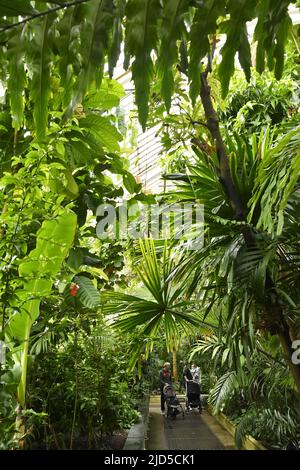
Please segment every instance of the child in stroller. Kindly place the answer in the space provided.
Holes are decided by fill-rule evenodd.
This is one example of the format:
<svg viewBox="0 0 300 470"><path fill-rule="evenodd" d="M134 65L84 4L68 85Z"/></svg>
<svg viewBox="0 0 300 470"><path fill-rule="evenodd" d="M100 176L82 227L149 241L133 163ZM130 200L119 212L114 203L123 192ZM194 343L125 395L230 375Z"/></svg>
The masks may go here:
<svg viewBox="0 0 300 470"><path fill-rule="evenodd" d="M184 418L184 412L183 408L176 395L175 389L174 389L173 385L169 384L166 384L163 389L164 396L167 409L167 415L166 413L167 418L171 417L172 419L176 419L176 416L181 413L183 418Z"/></svg>
<svg viewBox="0 0 300 470"><path fill-rule="evenodd" d="M186 381L186 410L189 411L193 408L198 408L198 409L200 413L202 412L202 408L200 394L200 387L199 383L193 380L190 380Z"/></svg>

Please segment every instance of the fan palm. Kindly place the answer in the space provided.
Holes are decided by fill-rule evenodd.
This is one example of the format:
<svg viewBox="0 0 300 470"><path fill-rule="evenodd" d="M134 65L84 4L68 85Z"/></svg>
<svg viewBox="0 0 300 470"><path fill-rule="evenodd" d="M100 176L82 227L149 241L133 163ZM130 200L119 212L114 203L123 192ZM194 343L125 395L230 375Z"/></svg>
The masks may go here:
<svg viewBox="0 0 300 470"><path fill-rule="evenodd" d="M151 350L153 342L162 329L165 335L167 350L177 349L178 343L183 332L189 333L200 325L200 321L197 315L189 306L189 302L183 298L186 287L185 282L175 282L172 273L176 265L176 256L165 243L161 257L157 254L154 241L150 239L140 240L141 257L136 271L146 293L143 297L120 292L108 292L103 294L102 298L105 302L102 310L110 316L111 322L122 334L130 332L139 332L133 343L131 362L132 367L138 358L141 351L146 344L146 354Z"/></svg>

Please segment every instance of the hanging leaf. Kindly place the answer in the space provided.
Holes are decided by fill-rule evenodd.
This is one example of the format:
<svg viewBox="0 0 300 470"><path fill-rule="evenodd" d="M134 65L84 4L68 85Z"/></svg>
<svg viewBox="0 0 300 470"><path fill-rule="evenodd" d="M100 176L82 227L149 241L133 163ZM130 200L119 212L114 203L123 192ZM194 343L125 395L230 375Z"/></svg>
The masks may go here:
<svg viewBox="0 0 300 470"><path fill-rule="evenodd" d="M46 129L48 125L48 102L50 94L50 71L52 56L49 35L49 29L55 16L49 14L43 18L35 21L34 29L35 33L32 39L28 55L32 74L30 93L32 99L34 103L34 108L33 113L36 132L36 136L38 140L44 140L46 133Z"/></svg>
<svg viewBox="0 0 300 470"><path fill-rule="evenodd" d="M250 49L248 45L246 23L252 20L255 15L255 8L258 0L241 0L238 2L232 0L229 5L230 19L223 23L223 27L226 34L226 41L221 51L222 56L222 60L219 67L219 75L222 87L222 95L224 99L228 91L230 80L235 70L235 56L238 50L241 64L246 73L246 76L249 77L249 62L251 62L251 58Z"/></svg>
<svg viewBox="0 0 300 470"><path fill-rule="evenodd" d="M64 91L63 96L63 107L66 108L70 102L72 97L73 89L76 73L75 71L80 70L80 55L79 51L80 43L80 37L78 34L78 29L82 21L80 5L68 8L67 8L63 17L58 24L59 37L57 39L57 46L60 53L59 64L59 69L61 77L61 85Z"/></svg>
<svg viewBox="0 0 300 470"><path fill-rule="evenodd" d="M239 61L242 67L246 77L247 81L249 81L251 76L251 50L248 38L247 29L246 24L241 32L240 41L240 45L238 49L238 51Z"/></svg>
<svg viewBox="0 0 300 470"><path fill-rule="evenodd" d="M23 32L23 27L17 27L10 36L8 43L8 50L7 54L9 63L8 78L7 84L9 95L10 109L11 107L12 125L17 132L23 125L24 107L24 89L26 82L26 75L24 65L24 51L22 34Z"/></svg>
<svg viewBox="0 0 300 470"><path fill-rule="evenodd" d="M81 68L74 86L74 91L72 99L65 114L65 118L70 117L77 104L81 102L84 95L89 85L90 85L94 79L99 87L101 83L103 73L104 61L108 49L110 36L113 24L114 14L115 10L113 1L109 0L91 0L81 8L84 13L84 20L81 29L81 44L80 48L81 62Z"/></svg>
<svg viewBox="0 0 300 470"><path fill-rule="evenodd" d="M125 36L125 69L130 57L134 56L134 61L132 65L132 75L135 86L135 98L138 109L139 121L145 131L148 114L148 103L151 83L153 78L153 63L151 55L152 51L156 49L158 39L157 28L157 22L159 18L161 10L160 0L129 0L126 7L126 14L127 18Z"/></svg>
<svg viewBox="0 0 300 470"><path fill-rule="evenodd" d="M220 15L224 14L225 5L223 0L208 0L199 6L196 11L191 28L190 35L190 44L189 53L190 59L188 73L190 84L190 96L194 105L200 91L200 82L201 62L204 57L210 50L209 35L215 33L217 28L217 20Z"/></svg>
<svg viewBox="0 0 300 470"><path fill-rule="evenodd" d="M292 21L288 14L282 19L282 20L277 32L276 37L276 44L275 48L274 55L276 61L275 70L275 76L278 80L282 77L284 62L285 45L288 37L289 31L292 25Z"/></svg>
<svg viewBox="0 0 300 470"><path fill-rule="evenodd" d="M173 67L176 62L178 62L178 51L177 42L180 38L185 30L184 21L184 14L189 8L189 0L167 0L164 5L162 20L161 35L162 35L160 48L157 62L158 72L161 78L161 94L165 102L167 111L170 111L171 102L171 98L174 92L174 74Z"/></svg>
<svg viewBox="0 0 300 470"><path fill-rule="evenodd" d="M116 8L114 18L112 40L110 47L108 56L109 66L109 74L112 79L114 69L117 63L118 59L120 55L122 39L123 39L122 21L125 11L125 6L126 0L116 0Z"/></svg>
<svg viewBox="0 0 300 470"><path fill-rule="evenodd" d="M288 32L292 24L290 17L288 13L288 8L291 2L288 0L262 0L258 2L257 11L258 19L254 34L254 38L257 42L256 55L256 68L261 73L264 69L266 55L268 60L268 65L271 70L275 67L276 78L280 78L282 74L282 70L284 57L284 46L287 38Z"/></svg>

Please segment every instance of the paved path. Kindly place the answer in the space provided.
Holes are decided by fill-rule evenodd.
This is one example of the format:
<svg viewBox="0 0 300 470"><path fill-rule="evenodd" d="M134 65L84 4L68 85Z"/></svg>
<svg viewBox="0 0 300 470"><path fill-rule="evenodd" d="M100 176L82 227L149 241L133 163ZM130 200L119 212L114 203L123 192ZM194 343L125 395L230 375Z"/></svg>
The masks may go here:
<svg viewBox="0 0 300 470"><path fill-rule="evenodd" d="M146 442L146 448L149 450L230 450L235 449L234 441L232 436L204 409L202 415L196 410L186 413L184 419L179 414L175 420L167 419L160 413L160 405L156 398L150 400L150 408L149 423L148 438Z"/></svg>

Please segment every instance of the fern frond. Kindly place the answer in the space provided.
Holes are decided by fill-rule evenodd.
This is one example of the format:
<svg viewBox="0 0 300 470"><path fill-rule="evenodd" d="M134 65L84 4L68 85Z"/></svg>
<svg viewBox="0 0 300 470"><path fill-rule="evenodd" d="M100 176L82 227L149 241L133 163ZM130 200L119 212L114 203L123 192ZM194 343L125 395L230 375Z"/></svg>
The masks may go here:
<svg viewBox="0 0 300 470"><path fill-rule="evenodd" d="M229 371L219 378L215 386L210 393L208 402L214 407L214 413L219 413L225 405L228 400L230 399L232 394L238 385L237 376L236 371Z"/></svg>
<svg viewBox="0 0 300 470"><path fill-rule="evenodd" d="M100 302L100 296L98 291L95 287L92 281L88 278L84 276L75 276L74 281L79 287L77 293L77 297L84 306L88 308L94 308L99 306Z"/></svg>
<svg viewBox="0 0 300 470"><path fill-rule="evenodd" d="M134 61L132 65L132 75L135 86L135 92L136 102L138 109L139 120L143 130L145 130L148 114L148 102L150 91L150 87L153 76L154 69L151 54L156 48L158 40L157 27L157 23L161 10L160 0L129 0L126 7L126 12L127 18L125 36L125 59L126 57L125 69L130 57L134 57Z"/></svg>
<svg viewBox="0 0 300 470"><path fill-rule="evenodd" d="M243 0L239 2L230 2L229 11L231 19L224 23L223 27L226 34L226 41L221 51L222 55L222 60L219 67L219 74L222 87L222 95L224 99L227 94L231 77L233 75L235 68L234 62L236 53L239 52L239 60L246 74L246 77L249 77L249 65L251 62L251 54L246 31L246 23L252 20L255 15L255 8L258 0Z"/></svg>
<svg viewBox="0 0 300 470"><path fill-rule="evenodd" d="M161 30L161 44L157 62L158 72L161 77L161 94L165 102L167 111L169 111L171 104L171 98L174 92L174 77L173 66L178 59L178 51L177 42L183 34L185 29L184 22L184 15L189 7L189 0L167 0L164 6Z"/></svg>

